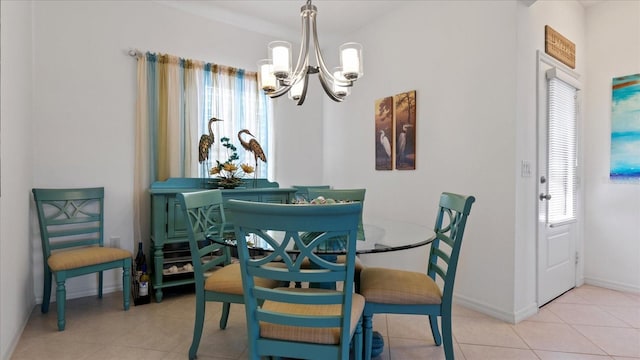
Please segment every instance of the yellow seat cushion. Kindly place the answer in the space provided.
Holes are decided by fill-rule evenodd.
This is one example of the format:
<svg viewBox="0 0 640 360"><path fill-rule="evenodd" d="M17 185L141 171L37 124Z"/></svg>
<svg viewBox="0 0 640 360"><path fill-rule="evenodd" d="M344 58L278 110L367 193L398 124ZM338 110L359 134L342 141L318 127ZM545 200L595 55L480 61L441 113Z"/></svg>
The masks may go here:
<svg viewBox="0 0 640 360"><path fill-rule="evenodd" d="M131 252L119 248L99 247L87 247L78 249L59 251L52 253L46 261L53 272L72 269L88 266L105 263L132 257Z"/></svg>
<svg viewBox="0 0 640 360"><path fill-rule="evenodd" d="M383 268L366 267L361 274L360 293L365 297L368 302L392 304L441 304L442 300L442 294L440 288L430 277L423 273Z"/></svg>
<svg viewBox="0 0 640 360"><path fill-rule="evenodd" d="M322 344L339 344L340 340L340 328L325 328L299 327L260 322L260 336L265 338L278 339L299 342L304 342ZM314 315L337 315L341 314L342 308L342 304L328 305L295 304L269 301L265 301L262 309L282 313ZM352 335L361 316L364 308L365 301L364 297L358 294L353 294L350 322L351 335ZM319 289L311 288L282 288L289 291L304 292L336 292L333 290Z"/></svg>
<svg viewBox="0 0 640 360"><path fill-rule="evenodd" d="M243 289L240 263L232 263L234 264L227 265L211 273L211 275L206 278L204 286L205 290L230 294L243 295ZM255 278L255 282L256 286L270 288L274 288L280 285L278 281L259 278Z"/></svg>

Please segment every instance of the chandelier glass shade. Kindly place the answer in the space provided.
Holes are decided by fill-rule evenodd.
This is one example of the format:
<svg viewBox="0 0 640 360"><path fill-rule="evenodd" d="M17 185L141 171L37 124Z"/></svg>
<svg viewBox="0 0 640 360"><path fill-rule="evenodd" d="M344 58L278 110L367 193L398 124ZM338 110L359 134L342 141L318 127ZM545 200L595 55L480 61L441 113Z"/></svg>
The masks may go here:
<svg viewBox="0 0 640 360"><path fill-rule="evenodd" d="M309 74L318 74L321 85L328 96L333 100L339 102L349 95L354 82L363 76L362 44L350 42L344 44L339 48L340 60L340 66L329 70L325 63L321 52L317 34L316 20L317 16L317 8L311 4L311 0L307 0L306 4L301 8L302 32L301 46L296 65L292 68L292 47L290 43L285 41L274 41L268 44L269 58L258 61L259 73L259 80L261 87L266 94L272 98L276 98L288 93L289 98L297 101L297 105L302 105L306 97ZM312 40L316 59L316 66L309 65L309 56Z"/></svg>

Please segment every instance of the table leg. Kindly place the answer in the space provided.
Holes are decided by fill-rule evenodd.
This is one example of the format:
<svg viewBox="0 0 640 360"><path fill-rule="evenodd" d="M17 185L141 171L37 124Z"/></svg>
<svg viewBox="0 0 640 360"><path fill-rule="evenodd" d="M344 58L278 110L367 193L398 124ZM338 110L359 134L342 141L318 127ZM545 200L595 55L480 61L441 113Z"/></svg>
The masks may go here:
<svg viewBox="0 0 640 360"><path fill-rule="evenodd" d="M371 354L372 358L378 356L383 352L384 348L384 339L381 333L377 331L373 331L373 335L372 344Z"/></svg>
<svg viewBox="0 0 640 360"><path fill-rule="evenodd" d="M370 338L364 335L364 359L370 359L379 356L383 352L384 348L384 341L383 337L381 333L377 331L372 331L373 321L373 316L364 316L363 319L363 326L365 335L369 334Z"/></svg>

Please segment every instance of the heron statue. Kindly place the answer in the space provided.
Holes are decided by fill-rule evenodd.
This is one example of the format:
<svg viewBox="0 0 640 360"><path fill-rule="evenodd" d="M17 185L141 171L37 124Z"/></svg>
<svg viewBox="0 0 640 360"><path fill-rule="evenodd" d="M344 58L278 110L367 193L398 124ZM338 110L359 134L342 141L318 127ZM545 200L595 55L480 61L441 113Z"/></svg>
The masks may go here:
<svg viewBox="0 0 640 360"><path fill-rule="evenodd" d="M267 161L266 156L261 146L249 130L245 129L238 132L238 138L241 145L245 150L253 153L254 157L256 171L254 176L257 177L258 158L259 159L266 163ZM252 137L248 142L243 139L242 134L247 134Z"/></svg>
<svg viewBox="0 0 640 360"><path fill-rule="evenodd" d="M220 121L224 121L213 117L209 119L208 126L209 134L203 134L200 139L198 149L199 147L199 163L203 163L205 161L209 159L209 152L211 147L215 140L214 135L212 128L213 122Z"/></svg>

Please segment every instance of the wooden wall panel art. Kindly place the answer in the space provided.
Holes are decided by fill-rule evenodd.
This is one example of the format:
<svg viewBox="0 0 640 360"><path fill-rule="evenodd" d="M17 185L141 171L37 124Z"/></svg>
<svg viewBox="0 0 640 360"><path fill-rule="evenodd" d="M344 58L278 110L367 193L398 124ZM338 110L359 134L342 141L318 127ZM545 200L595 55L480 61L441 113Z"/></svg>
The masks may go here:
<svg viewBox="0 0 640 360"><path fill-rule="evenodd" d="M375 125L375 156L376 170L415 170L416 166L416 91L414 90L378 99L374 103Z"/></svg>
<svg viewBox="0 0 640 360"><path fill-rule="evenodd" d="M389 96L375 101L375 108L374 112L375 116L375 156L376 170L393 170L393 163L392 159L393 151L393 97Z"/></svg>
<svg viewBox="0 0 640 360"><path fill-rule="evenodd" d="M559 61L573 69L575 69L575 44L546 24L545 29L545 52Z"/></svg>
<svg viewBox="0 0 640 360"><path fill-rule="evenodd" d="M395 168L398 170L415 170L416 150L416 90L394 95L394 123L396 144L395 145Z"/></svg>

